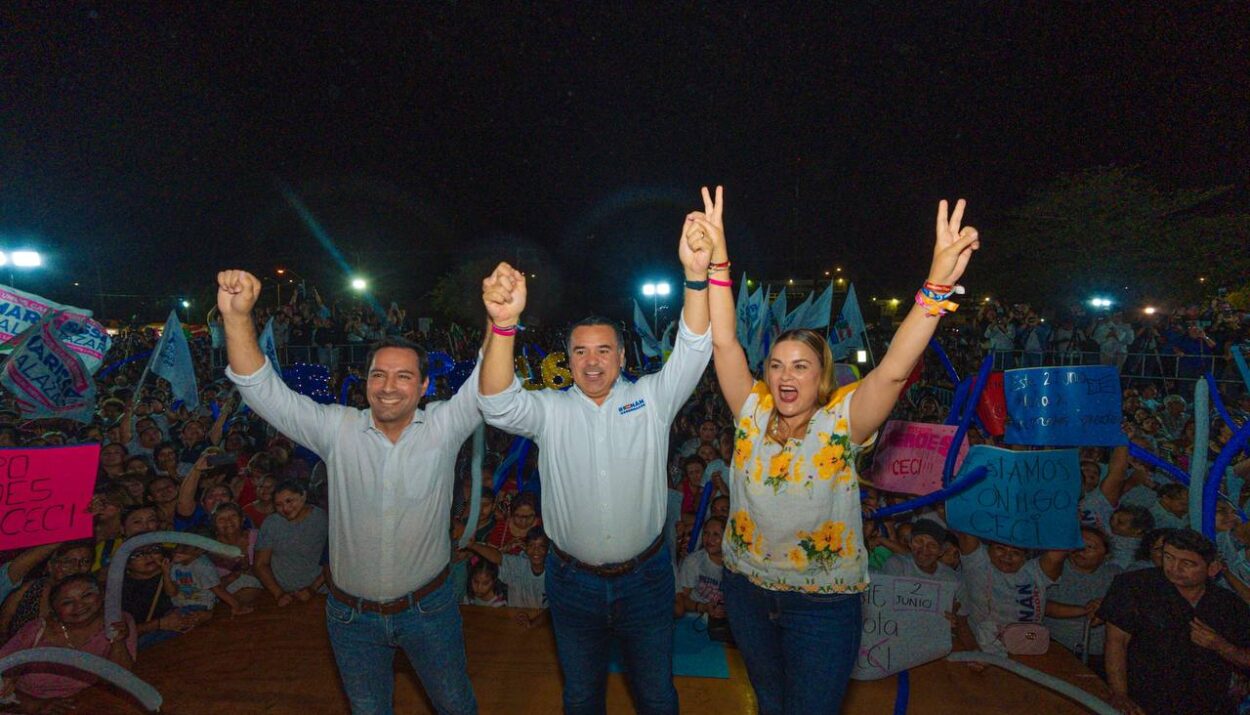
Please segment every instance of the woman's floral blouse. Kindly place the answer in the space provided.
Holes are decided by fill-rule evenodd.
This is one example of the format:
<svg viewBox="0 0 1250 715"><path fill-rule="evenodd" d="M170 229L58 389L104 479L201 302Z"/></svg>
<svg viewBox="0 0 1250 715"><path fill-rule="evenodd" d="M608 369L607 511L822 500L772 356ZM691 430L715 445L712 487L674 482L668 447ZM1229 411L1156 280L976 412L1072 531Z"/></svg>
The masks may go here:
<svg viewBox="0 0 1250 715"><path fill-rule="evenodd" d="M876 439L875 432L862 446L850 443L850 401L858 382L838 389L828 404L814 413L804 437L782 445L765 436L774 403L765 383L757 382L743 407L736 426L735 447L729 484L731 508L723 543L725 566L766 589L815 593L855 593L867 590L867 554L862 542L860 501L856 457Z"/></svg>

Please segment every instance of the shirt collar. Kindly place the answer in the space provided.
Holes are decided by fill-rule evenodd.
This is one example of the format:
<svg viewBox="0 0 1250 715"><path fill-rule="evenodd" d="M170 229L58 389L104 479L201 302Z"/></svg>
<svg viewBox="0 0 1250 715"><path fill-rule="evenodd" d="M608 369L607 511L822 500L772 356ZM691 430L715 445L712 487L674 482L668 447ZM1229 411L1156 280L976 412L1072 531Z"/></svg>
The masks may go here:
<svg viewBox="0 0 1250 715"><path fill-rule="evenodd" d="M371 429L380 433L373 422L371 407L360 411L362 425L360 429L361 432L367 432ZM409 424L424 424L424 410L421 408L417 408Z"/></svg>

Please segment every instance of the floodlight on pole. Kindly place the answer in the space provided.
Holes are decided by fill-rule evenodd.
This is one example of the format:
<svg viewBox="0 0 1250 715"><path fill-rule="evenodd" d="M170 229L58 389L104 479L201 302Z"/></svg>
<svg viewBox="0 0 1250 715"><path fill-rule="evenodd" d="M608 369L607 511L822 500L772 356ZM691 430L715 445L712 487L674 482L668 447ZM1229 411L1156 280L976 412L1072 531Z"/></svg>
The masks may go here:
<svg viewBox="0 0 1250 715"><path fill-rule="evenodd" d="M352 289L361 292L365 291L367 287L367 282L365 279L357 277L352 279L351 284Z"/></svg>
<svg viewBox="0 0 1250 715"><path fill-rule="evenodd" d="M38 267L42 265L42 256L37 251L27 250L20 250L18 251L13 251L10 256L12 262L15 267L26 268Z"/></svg>
<svg viewBox="0 0 1250 715"><path fill-rule="evenodd" d="M660 296L666 296L670 294L671 290L671 286L666 282L661 281L656 283L645 283L641 289L644 296L652 298L653 306L653 329L656 337L660 338L660 333L658 325L658 305Z"/></svg>

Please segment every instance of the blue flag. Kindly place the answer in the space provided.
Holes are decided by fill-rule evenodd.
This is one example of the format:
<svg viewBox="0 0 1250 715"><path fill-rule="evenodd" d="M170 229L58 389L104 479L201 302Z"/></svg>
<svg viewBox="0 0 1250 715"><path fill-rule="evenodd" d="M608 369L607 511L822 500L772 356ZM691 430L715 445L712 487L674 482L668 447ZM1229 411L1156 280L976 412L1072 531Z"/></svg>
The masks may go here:
<svg viewBox="0 0 1250 715"><path fill-rule="evenodd" d="M169 381L171 385L175 401L182 401L189 410L194 410L198 405L198 388L190 349L175 310L171 313L162 331L161 337L154 351L150 368L153 373Z"/></svg>
<svg viewBox="0 0 1250 715"><path fill-rule="evenodd" d="M1122 415L1120 377L1114 366L1087 366L1029 368L1009 370L1004 373L1004 387L1007 415L1004 439L1006 443L1042 446L1111 446L1127 443L1121 428Z"/></svg>
<svg viewBox="0 0 1250 715"><path fill-rule="evenodd" d="M64 418L86 423L91 422L95 408L95 385L81 357L63 343L66 336L62 333L66 322L58 320L62 313L55 312L38 319L12 341L13 350L0 371L0 383L14 395L24 418Z"/></svg>
<svg viewBox="0 0 1250 715"><path fill-rule="evenodd" d="M946 501L947 520L952 529L984 539L1029 549L1074 549L1082 546L1077 506L1081 493L1081 476L1077 450L1015 451L975 444L969 451L960 468L960 476L981 465L989 468L986 478Z"/></svg>
<svg viewBox="0 0 1250 715"><path fill-rule="evenodd" d="M265 326L259 338L259 345L263 354L268 358L274 371L279 375L282 374L277 352L273 331L273 326L274 318L270 317Z"/></svg>
<svg viewBox="0 0 1250 715"><path fill-rule="evenodd" d="M800 327L818 330L827 327L830 322L833 294L833 285L831 282L826 288L810 305L805 318L805 324Z"/></svg>
<svg viewBox="0 0 1250 715"><path fill-rule="evenodd" d="M859 349L864 347L863 338L866 328L857 300L853 283L849 289L838 319L829 337L832 353L836 360L845 360L853 349Z"/></svg>
<svg viewBox="0 0 1250 715"><path fill-rule="evenodd" d="M662 348L660 342L655 336L640 308L636 300L634 300L634 329L640 339L642 352L648 357L660 357L662 354Z"/></svg>

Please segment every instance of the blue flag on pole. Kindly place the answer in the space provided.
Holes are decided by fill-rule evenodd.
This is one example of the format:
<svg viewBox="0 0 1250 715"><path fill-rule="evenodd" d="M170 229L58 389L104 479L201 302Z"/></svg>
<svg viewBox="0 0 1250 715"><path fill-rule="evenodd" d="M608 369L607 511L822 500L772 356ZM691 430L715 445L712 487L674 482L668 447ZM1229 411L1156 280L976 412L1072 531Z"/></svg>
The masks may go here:
<svg viewBox="0 0 1250 715"><path fill-rule="evenodd" d="M194 410L198 405L198 388L190 349L175 310L172 309L152 358L151 371L170 382L175 401L182 401L189 410Z"/></svg>
<svg viewBox="0 0 1250 715"><path fill-rule="evenodd" d="M272 367L278 375L282 374L277 352L273 329L274 318L270 317L265 326L259 338L259 344L263 354L269 359Z"/></svg>
<svg viewBox="0 0 1250 715"><path fill-rule="evenodd" d="M662 349L659 341L655 336L642 311L636 300L634 300L634 329L640 340L642 352L648 357L660 357L662 354Z"/></svg>
<svg viewBox="0 0 1250 715"><path fill-rule="evenodd" d="M833 286L832 281L821 294L821 295L813 300L805 317L805 323L801 327L817 330L827 327L830 322L833 294Z"/></svg>
<svg viewBox="0 0 1250 715"><path fill-rule="evenodd" d="M840 360L846 359L852 349L864 348L863 338L866 328L857 300L853 283L849 289L838 319L829 337L832 352L835 359Z"/></svg>
<svg viewBox="0 0 1250 715"><path fill-rule="evenodd" d="M91 422L95 409L95 384L80 355L62 343L66 336L62 334L64 321L59 321L60 311L38 319L12 341L13 350L0 371L0 383L14 395L24 418L64 418L86 423Z"/></svg>
<svg viewBox="0 0 1250 715"><path fill-rule="evenodd" d="M793 329L807 327L808 313L811 307L813 298L813 294L809 294L805 300L785 317L784 321L780 327L782 332Z"/></svg>

